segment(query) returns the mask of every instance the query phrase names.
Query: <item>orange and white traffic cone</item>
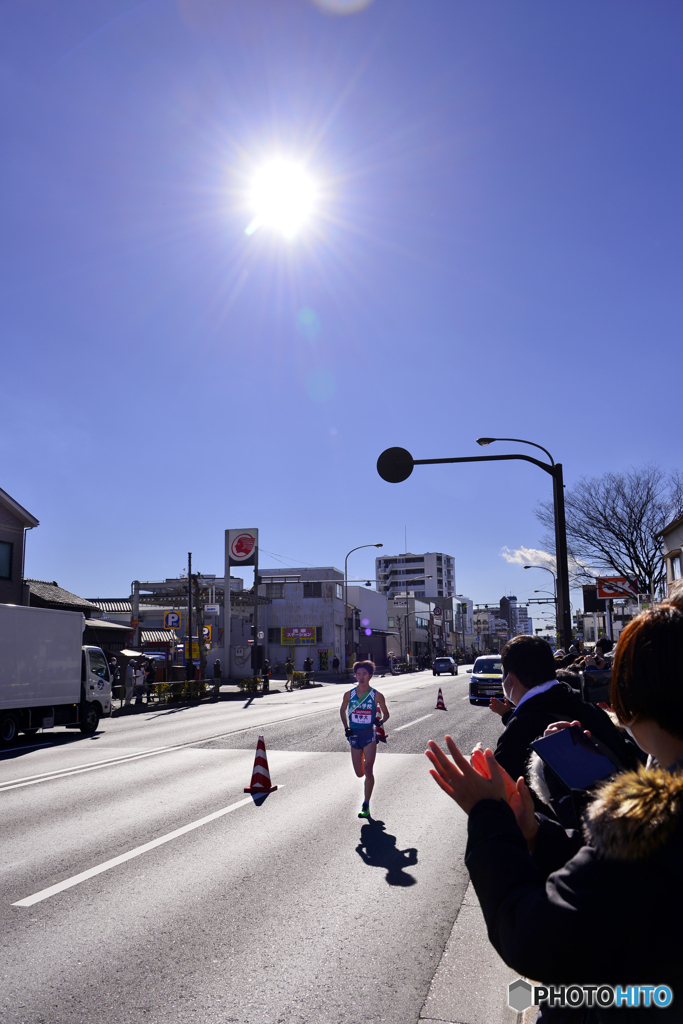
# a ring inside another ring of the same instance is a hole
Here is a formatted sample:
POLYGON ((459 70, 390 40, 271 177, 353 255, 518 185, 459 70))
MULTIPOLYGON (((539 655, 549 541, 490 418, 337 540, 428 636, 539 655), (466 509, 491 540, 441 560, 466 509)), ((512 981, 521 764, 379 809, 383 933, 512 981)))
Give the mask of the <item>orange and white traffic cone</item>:
POLYGON ((252 776, 250 788, 245 787, 244 792, 255 794, 262 794, 271 792, 277 790, 278 786, 272 786, 271 784, 264 738, 261 734, 258 739, 252 776))
POLYGON ((441 687, 439 687, 437 703, 434 710, 447 710, 444 701, 441 687))

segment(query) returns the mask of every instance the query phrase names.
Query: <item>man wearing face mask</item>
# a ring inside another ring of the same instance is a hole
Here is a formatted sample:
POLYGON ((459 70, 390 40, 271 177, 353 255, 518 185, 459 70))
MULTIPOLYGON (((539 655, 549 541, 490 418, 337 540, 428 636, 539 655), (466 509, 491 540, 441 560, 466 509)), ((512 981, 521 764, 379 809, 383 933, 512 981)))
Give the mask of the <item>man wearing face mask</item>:
POLYGON ((516 636, 508 642, 501 653, 503 672, 503 688, 509 708, 501 715, 505 728, 495 749, 495 758, 515 781, 521 776, 526 777, 532 742, 542 736, 547 727, 553 723, 579 721, 583 729, 589 730, 592 736, 605 743, 626 768, 636 768, 637 756, 606 713, 596 706, 585 702, 568 684, 557 680, 555 663, 551 646, 539 636, 516 636))

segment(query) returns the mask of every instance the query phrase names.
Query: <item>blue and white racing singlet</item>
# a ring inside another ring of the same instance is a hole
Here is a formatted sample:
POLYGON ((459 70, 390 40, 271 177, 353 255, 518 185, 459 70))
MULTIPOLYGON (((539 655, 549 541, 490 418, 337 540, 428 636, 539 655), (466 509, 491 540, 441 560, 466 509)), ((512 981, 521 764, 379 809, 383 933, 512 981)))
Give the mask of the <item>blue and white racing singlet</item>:
POLYGON ((349 727, 355 731, 372 727, 375 723, 376 709, 375 690, 371 689, 361 697, 358 696, 357 689, 354 688, 351 692, 348 711, 349 711, 349 727))

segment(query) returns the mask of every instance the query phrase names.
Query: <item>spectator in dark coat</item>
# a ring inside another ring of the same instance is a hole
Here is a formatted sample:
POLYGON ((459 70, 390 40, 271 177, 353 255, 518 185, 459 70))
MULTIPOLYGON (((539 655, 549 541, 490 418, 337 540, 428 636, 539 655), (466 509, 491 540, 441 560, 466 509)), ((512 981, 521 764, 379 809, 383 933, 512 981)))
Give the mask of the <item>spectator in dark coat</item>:
MULTIPOLYGON (((624 767, 633 768, 637 766, 637 758, 607 714, 597 706, 584 702, 576 691, 566 683, 557 680, 555 663, 550 645, 539 636, 517 636, 508 642, 501 653, 503 669, 503 687, 507 701, 514 706, 501 715, 505 729, 499 740, 494 753, 497 761, 514 780, 526 775, 532 742, 541 736, 550 724, 560 721, 577 721, 595 737, 607 745, 616 755, 624 767)), ((539 810, 543 808, 538 798, 534 796, 539 810)))
POLYGON ((675 993, 669 1008, 604 1008, 595 1004, 575 1010, 542 1006, 538 1020, 550 1024, 664 1021, 681 1022, 683 940, 680 923, 683 918, 683 887, 680 883, 680 867, 683 862, 683 674, 683 612, 664 606, 636 617, 623 631, 616 651, 609 699, 620 721, 628 725, 640 747, 667 767, 626 772, 598 787, 585 818, 585 845, 578 833, 567 833, 556 823, 535 815, 529 793, 522 779, 515 783, 500 771, 490 751, 475 755, 471 765, 447 736, 452 761, 431 740, 428 756, 434 766, 431 775, 469 816, 466 862, 486 920, 489 938, 506 963, 521 974, 547 985, 669 986, 675 993))

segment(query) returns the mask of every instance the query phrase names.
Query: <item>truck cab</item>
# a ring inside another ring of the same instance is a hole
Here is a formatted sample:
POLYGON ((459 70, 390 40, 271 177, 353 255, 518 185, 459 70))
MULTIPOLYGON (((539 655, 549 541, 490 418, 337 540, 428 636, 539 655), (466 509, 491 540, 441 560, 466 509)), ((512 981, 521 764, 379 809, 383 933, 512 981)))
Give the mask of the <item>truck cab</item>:
POLYGON ((81 725, 82 731, 91 732, 96 731, 100 718, 105 714, 109 714, 111 709, 112 692, 110 671, 105 657, 101 649, 91 646, 84 646, 82 650, 82 669, 81 673, 82 689, 83 713, 81 725))

